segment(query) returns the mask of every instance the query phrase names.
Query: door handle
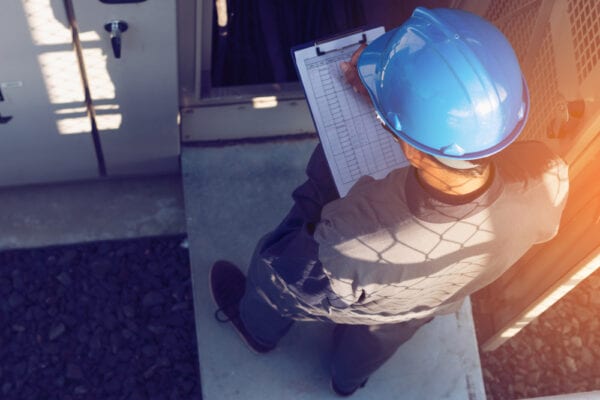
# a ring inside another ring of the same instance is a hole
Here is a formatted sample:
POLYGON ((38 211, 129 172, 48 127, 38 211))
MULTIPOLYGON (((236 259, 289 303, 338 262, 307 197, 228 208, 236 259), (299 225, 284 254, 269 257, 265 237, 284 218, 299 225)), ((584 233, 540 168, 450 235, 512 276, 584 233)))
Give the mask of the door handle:
POLYGON ((573 135, 578 131, 579 125, 584 119, 586 106, 584 99, 577 99, 570 101, 561 98, 554 107, 555 112, 549 123, 547 134, 547 138, 564 138, 570 134, 573 135))
POLYGON ((117 59, 121 58, 121 54, 122 44, 121 34, 128 30, 128 25, 126 22, 119 20, 114 20, 104 25, 105 30, 110 33, 111 44, 114 55, 117 59))

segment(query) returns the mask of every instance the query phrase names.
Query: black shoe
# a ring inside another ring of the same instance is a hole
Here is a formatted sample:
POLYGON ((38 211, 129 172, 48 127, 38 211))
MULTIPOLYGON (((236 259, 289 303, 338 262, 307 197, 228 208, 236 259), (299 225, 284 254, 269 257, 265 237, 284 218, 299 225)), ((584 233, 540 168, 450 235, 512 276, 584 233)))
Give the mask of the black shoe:
POLYGON ((344 391, 337 387, 332 377, 330 381, 330 385, 333 391, 338 395, 342 397, 348 397, 355 393, 359 388, 363 388, 366 384, 368 380, 368 378, 361 384, 357 387, 350 391, 344 391))
POLYGON ((211 295, 218 308, 215 314, 215 318, 220 322, 231 322, 234 328, 244 342, 256 353, 267 353, 276 346, 269 347, 257 342, 249 333, 242 323, 239 314, 239 305, 245 291, 245 287, 246 279, 242 271, 230 262, 220 260, 215 263, 210 271, 209 280, 211 295))

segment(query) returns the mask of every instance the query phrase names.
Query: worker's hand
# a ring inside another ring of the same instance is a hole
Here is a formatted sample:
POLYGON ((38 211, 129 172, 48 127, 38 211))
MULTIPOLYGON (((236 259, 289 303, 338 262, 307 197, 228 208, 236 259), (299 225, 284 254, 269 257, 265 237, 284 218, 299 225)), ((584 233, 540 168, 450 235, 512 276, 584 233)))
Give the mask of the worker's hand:
POLYGON ((353 88, 355 92, 359 93, 365 97, 369 102, 371 101, 368 92, 366 88, 363 84, 359 77, 357 69, 357 63, 360 56, 366 47, 366 44, 363 43, 353 54, 350 61, 342 61, 340 64, 340 68, 342 71, 346 80, 353 88))

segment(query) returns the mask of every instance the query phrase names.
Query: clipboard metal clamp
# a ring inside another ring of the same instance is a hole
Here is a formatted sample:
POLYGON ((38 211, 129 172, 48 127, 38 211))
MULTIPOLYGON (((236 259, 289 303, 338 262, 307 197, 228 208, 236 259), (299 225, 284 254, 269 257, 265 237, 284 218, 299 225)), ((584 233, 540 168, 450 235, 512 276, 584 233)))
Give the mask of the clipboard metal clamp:
MULTIPOLYGON (((325 51, 321 49, 321 45, 329 42, 334 41, 342 37, 348 36, 362 32, 361 38, 358 40, 358 44, 365 44, 367 41, 367 36, 363 28, 356 30, 335 35, 315 42, 315 47, 317 56, 322 56, 330 51, 325 51)), ((347 47, 349 46, 344 46, 347 47)))

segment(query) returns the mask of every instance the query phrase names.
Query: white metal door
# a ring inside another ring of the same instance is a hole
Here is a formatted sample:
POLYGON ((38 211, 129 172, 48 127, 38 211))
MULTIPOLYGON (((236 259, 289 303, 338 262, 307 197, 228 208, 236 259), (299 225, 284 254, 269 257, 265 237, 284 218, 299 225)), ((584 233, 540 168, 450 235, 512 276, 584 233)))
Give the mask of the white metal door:
POLYGON ((176 15, 175 1, 165 0, 149 0, 133 3, 107 4, 97 0, 89 0, 84 2, 72 1, 81 38, 90 36, 93 40, 82 40, 84 62, 108 175, 153 174, 178 171, 179 166, 179 152, 177 54, 176 15), (126 24, 126 31, 121 34, 121 50, 120 59, 115 56, 111 43, 111 37, 104 27, 114 20, 126 24))
POLYGON ((0 19, 0 186, 91 178, 98 177, 97 160, 91 136, 91 126, 85 106, 83 88, 75 52, 72 45, 72 38, 62 1, 48 0, 3 1, 0 19))

